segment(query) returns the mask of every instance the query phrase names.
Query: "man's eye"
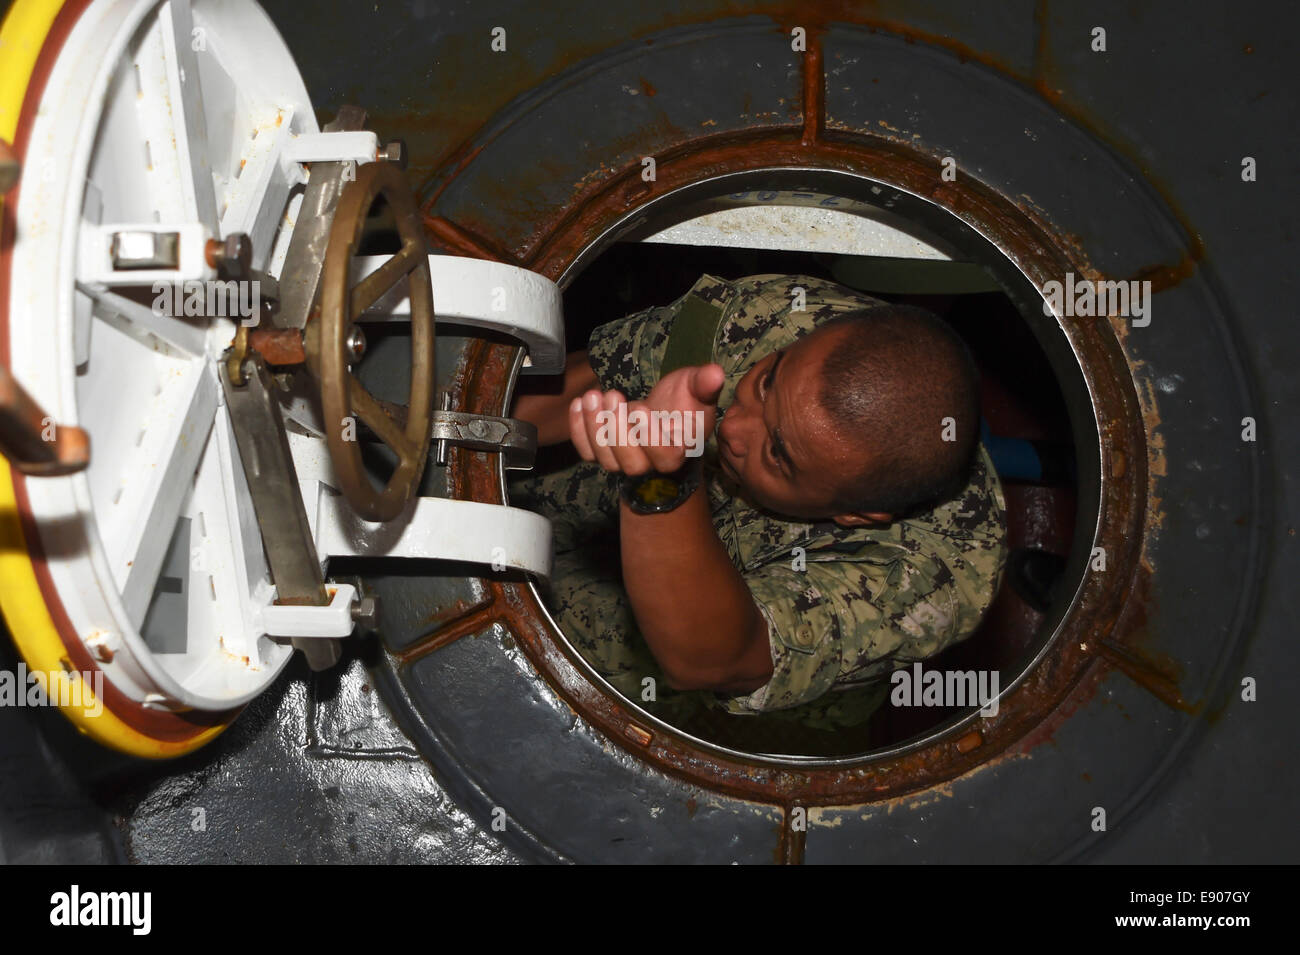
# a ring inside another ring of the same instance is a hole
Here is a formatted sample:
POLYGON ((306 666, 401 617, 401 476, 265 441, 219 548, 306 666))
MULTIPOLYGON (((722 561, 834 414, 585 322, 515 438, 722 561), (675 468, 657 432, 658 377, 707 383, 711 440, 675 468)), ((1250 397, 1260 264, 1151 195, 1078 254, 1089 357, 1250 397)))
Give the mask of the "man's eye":
POLYGON ((774 379, 775 366, 762 377, 761 382, 761 392, 764 399, 774 379))

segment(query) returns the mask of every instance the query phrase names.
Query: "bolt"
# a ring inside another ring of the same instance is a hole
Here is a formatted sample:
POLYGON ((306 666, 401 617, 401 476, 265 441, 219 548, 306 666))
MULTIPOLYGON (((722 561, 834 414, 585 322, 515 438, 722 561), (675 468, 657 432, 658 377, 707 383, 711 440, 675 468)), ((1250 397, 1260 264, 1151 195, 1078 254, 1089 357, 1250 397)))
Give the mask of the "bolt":
POLYGON ((345 350, 351 364, 359 362, 366 352, 367 344, 364 332, 360 326, 354 324, 350 328, 345 341, 345 350))
POLYGON ((252 246, 251 239, 244 233, 232 233, 223 240, 209 239, 205 247, 205 257, 209 266, 217 270, 229 279, 243 279, 248 277, 251 267, 252 246))
MULTIPOLYGON (((447 452, 448 444, 445 439, 440 439, 436 442, 435 449, 435 460, 438 465, 445 467, 447 463, 447 452)), ((452 401, 450 392, 443 392, 442 410, 450 410, 452 401)))
POLYGON ((351 608, 352 618, 360 630, 375 630, 378 620, 378 602, 375 596, 363 596, 351 608))
POLYGON ((398 165, 401 169, 406 170, 408 163, 408 151, 404 140, 398 139, 388 143, 377 152, 377 160, 391 162, 398 165))

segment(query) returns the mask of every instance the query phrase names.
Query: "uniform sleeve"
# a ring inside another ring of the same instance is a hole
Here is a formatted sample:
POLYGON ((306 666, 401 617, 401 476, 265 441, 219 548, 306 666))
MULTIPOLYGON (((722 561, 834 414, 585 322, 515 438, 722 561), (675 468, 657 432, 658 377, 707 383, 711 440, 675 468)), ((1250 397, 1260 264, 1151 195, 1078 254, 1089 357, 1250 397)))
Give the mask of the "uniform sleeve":
POLYGON ((892 671, 895 666, 935 654, 954 639, 958 597, 951 574, 941 562, 920 555, 884 555, 874 561, 809 561, 805 570, 794 569, 790 563, 771 563, 744 575, 753 597, 766 622, 774 672, 768 683, 754 692, 727 700, 726 709, 741 714, 789 708, 814 700, 836 685, 860 684, 892 671))
POLYGON ((602 325, 592 332, 588 347, 588 360, 600 383, 602 390, 617 389, 630 400, 643 400, 658 381, 673 319, 677 311, 676 304, 651 308, 602 325))

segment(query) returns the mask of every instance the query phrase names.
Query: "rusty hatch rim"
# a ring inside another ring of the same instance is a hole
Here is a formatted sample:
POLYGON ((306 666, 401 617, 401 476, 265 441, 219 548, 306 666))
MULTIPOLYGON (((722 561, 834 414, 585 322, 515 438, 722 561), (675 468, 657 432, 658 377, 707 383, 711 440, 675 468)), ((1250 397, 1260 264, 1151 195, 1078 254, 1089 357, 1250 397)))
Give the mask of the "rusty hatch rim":
MULTIPOLYGON (((844 805, 878 801, 933 787, 967 772, 1050 731, 1091 696, 1113 659, 1135 638, 1143 620, 1140 595, 1146 590, 1142 529, 1147 503, 1146 435, 1131 372, 1110 322, 1058 318, 1086 384, 1098 436, 1096 533, 1093 544, 1107 549, 1106 575, 1085 574, 1054 634, 1004 697, 999 714, 970 729, 971 714, 891 751, 845 760, 776 758, 733 752, 689 737, 641 712, 598 680, 559 632, 530 584, 486 580, 492 600, 469 618, 454 620, 397 654, 403 665, 493 621, 505 623, 540 676, 586 721, 631 754, 676 777, 738 797, 785 805, 844 805)), ((807 137, 789 129, 748 135, 696 138, 659 157, 656 181, 643 182, 638 165, 583 192, 542 230, 543 237, 521 264, 557 281, 566 280, 613 235, 653 203, 721 176, 792 175, 814 170, 880 184, 927 203, 989 241, 1035 288, 1067 271, 1100 281, 1084 254, 1037 215, 967 176, 955 182, 937 181, 933 156, 872 136, 807 137)), ((519 346, 485 341, 474 342, 453 390, 467 409, 490 414, 506 414, 522 354, 519 346)), ((488 455, 454 455, 448 492, 452 496, 504 504, 504 473, 488 455)), ((432 199, 425 206, 425 225, 433 243, 462 254, 498 259, 508 258, 431 212, 432 199)))

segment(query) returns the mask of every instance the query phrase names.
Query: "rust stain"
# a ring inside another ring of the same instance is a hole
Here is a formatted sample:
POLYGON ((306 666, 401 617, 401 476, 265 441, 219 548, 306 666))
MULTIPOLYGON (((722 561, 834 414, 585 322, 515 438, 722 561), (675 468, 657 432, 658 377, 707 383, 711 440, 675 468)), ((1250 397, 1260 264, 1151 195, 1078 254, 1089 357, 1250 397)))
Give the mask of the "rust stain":
POLYGON ((804 826, 799 829, 792 828, 792 813, 795 806, 783 806, 779 825, 780 829, 774 852, 774 861, 780 865, 803 865, 806 842, 806 829, 808 824, 807 809, 804 810, 804 826))
MULTIPOLYGON (((442 177, 441 182, 427 198, 423 206, 426 209, 432 209, 443 192, 450 183, 473 162, 482 151, 483 145, 476 145, 467 140, 440 168, 442 177)), ((404 130, 408 128, 405 123, 400 122, 395 125, 404 130)))
MULTIPOLYGON (((788 38, 794 26, 807 30, 807 50, 804 54, 804 135, 809 143, 821 137, 825 123, 821 35, 834 23, 848 23, 895 35, 910 45, 920 43, 947 51, 961 63, 974 62, 990 68, 1034 91, 1053 106, 1140 165, 1137 151, 1108 133, 1099 119, 1070 104, 1056 77, 1058 69, 1051 55, 1048 0, 1037 0, 1032 14, 1036 28, 1031 66, 1028 75, 1002 58, 976 49, 946 34, 960 32, 957 24, 945 32, 934 10, 926 12, 932 28, 924 30, 899 17, 911 15, 906 3, 871 0, 820 0, 808 3, 725 0, 686 10, 667 10, 643 21, 628 17, 623 38, 654 46, 656 33, 666 29, 711 24, 723 19, 762 15, 772 18, 774 30, 788 38)), ((473 161, 496 114, 511 101, 535 87, 539 77, 552 77, 606 51, 607 45, 597 30, 590 39, 573 38, 546 62, 533 62, 524 57, 503 59, 487 78, 473 73, 467 47, 441 50, 448 75, 474 76, 474 82, 462 84, 445 103, 421 103, 413 109, 371 110, 372 126, 402 130, 422 164, 411 167, 414 173, 438 169, 433 193, 423 207, 431 211, 444 187, 473 161)), ((1192 264, 1202 260, 1198 239, 1166 189, 1143 167, 1143 171, 1181 221, 1192 245, 1188 258, 1192 264)), ((1189 272, 1188 262, 1148 267, 1160 281, 1177 282, 1189 272)), ((647 96, 654 96, 657 90, 642 76, 639 84, 647 96)), ((341 99, 359 101, 360 97, 344 90, 341 99)))
POLYGON ((407 665, 465 636, 478 633, 497 622, 498 616, 494 598, 490 597, 471 604, 460 601, 441 613, 433 615, 430 619, 432 627, 428 634, 394 654, 400 664, 407 665))
POLYGON ((1193 274, 1204 256, 1204 249, 1197 234, 1192 234, 1192 248, 1182 254, 1174 264, 1159 264, 1145 267, 1137 271, 1130 279, 1134 281, 1150 281, 1152 294, 1174 287, 1193 274))
MULTIPOLYGON (((890 14, 898 5, 885 5, 889 12, 882 11, 882 3, 834 0, 809 4, 761 3, 740 7, 726 3, 712 10, 672 14, 642 28, 646 30, 711 23, 725 17, 762 13, 772 18, 775 30, 786 36, 796 25, 807 30, 807 50, 803 55, 803 142, 813 143, 823 136, 826 120, 824 102, 825 78, 822 60, 822 36, 830 24, 837 22, 857 24, 873 32, 891 33, 909 44, 922 43, 948 51, 962 63, 975 61, 1037 92, 1047 102, 1136 163, 1172 211, 1188 237, 1189 248, 1183 257, 1173 264, 1154 264, 1139 271, 1139 276, 1153 282, 1153 292, 1169 287, 1192 273, 1205 254, 1200 239, 1167 190, 1138 159, 1137 150, 1108 134, 1098 119, 1067 103, 1062 89, 1052 83, 1057 69, 1051 55, 1047 0, 1038 0, 1033 17, 1037 28, 1031 70, 1027 76, 1001 58, 973 48, 940 32, 923 30, 890 14)), ((441 133, 442 140, 456 142, 457 131, 464 128, 467 116, 486 116, 484 123, 447 157, 433 160, 438 166, 433 193, 425 199, 424 209, 431 212, 445 187, 468 165, 485 144, 476 140, 485 133, 492 116, 511 97, 501 96, 471 104, 483 107, 477 112, 458 100, 456 109, 443 116, 445 110, 384 114, 382 118, 408 132, 427 126, 441 133)), ((553 75, 603 51, 602 45, 575 45, 540 75, 553 75)), ((578 193, 617 171, 599 168, 576 186, 578 193)), ((536 78, 520 78, 520 91, 530 88, 536 78)), ((643 37, 650 46, 654 37, 643 37)))
POLYGON ((492 243, 464 227, 452 222, 444 217, 431 215, 426 212, 421 217, 428 236, 437 244, 453 252, 469 257, 514 264, 515 260, 513 256, 495 247, 492 243))
POLYGON ((629 722, 625 725, 623 735, 635 744, 643 748, 649 746, 653 740, 653 734, 649 730, 634 723, 629 722))
POLYGON ((1131 279, 1141 281, 1151 281, 1153 293, 1175 286, 1194 273, 1206 255, 1202 239, 1168 189, 1140 159, 1140 153, 1132 144, 1123 142, 1106 128, 1100 117, 1090 114, 1066 98, 1064 89, 1054 84, 1052 79, 1058 72, 1051 54, 1048 9, 1048 0, 1036 0, 1034 19, 1037 32, 1030 83, 1039 95, 1072 121, 1093 133, 1109 146, 1125 156, 1140 169, 1147 182, 1155 189, 1186 235, 1188 247, 1173 264, 1156 264, 1140 269, 1131 279))
POLYGON ((1161 655, 1133 646, 1121 646, 1102 639, 1099 643, 1100 653, 1137 684, 1174 709, 1194 715, 1202 709, 1202 703, 1188 704, 1183 698, 1178 686, 1181 668, 1171 656, 1161 655))
POLYGON ((825 123, 825 75, 823 64, 822 30, 813 26, 807 37, 807 48, 802 60, 803 102, 804 122, 801 141, 805 145, 812 145, 822 137, 825 123))
POLYGON ((428 625, 433 629, 440 629, 448 625, 459 621, 488 607, 492 602, 490 598, 483 598, 472 602, 463 600, 457 600, 451 605, 426 618, 428 625))
POLYGON ((1059 103, 1063 90, 1051 87, 1048 83, 1048 77, 1053 71, 1053 65, 1051 60, 1048 25, 1048 0, 1037 0, 1033 17, 1036 30, 1032 70, 1030 80, 1038 94, 1055 106, 1059 103))
POLYGON ((1110 471, 1112 478, 1117 480, 1122 478, 1126 472, 1126 458, 1124 452, 1118 448, 1111 451, 1111 458, 1110 471))
POLYGON ((256 328, 249 333, 249 347, 261 355, 269 365, 279 366, 302 364, 307 360, 301 331, 297 329, 256 328))

